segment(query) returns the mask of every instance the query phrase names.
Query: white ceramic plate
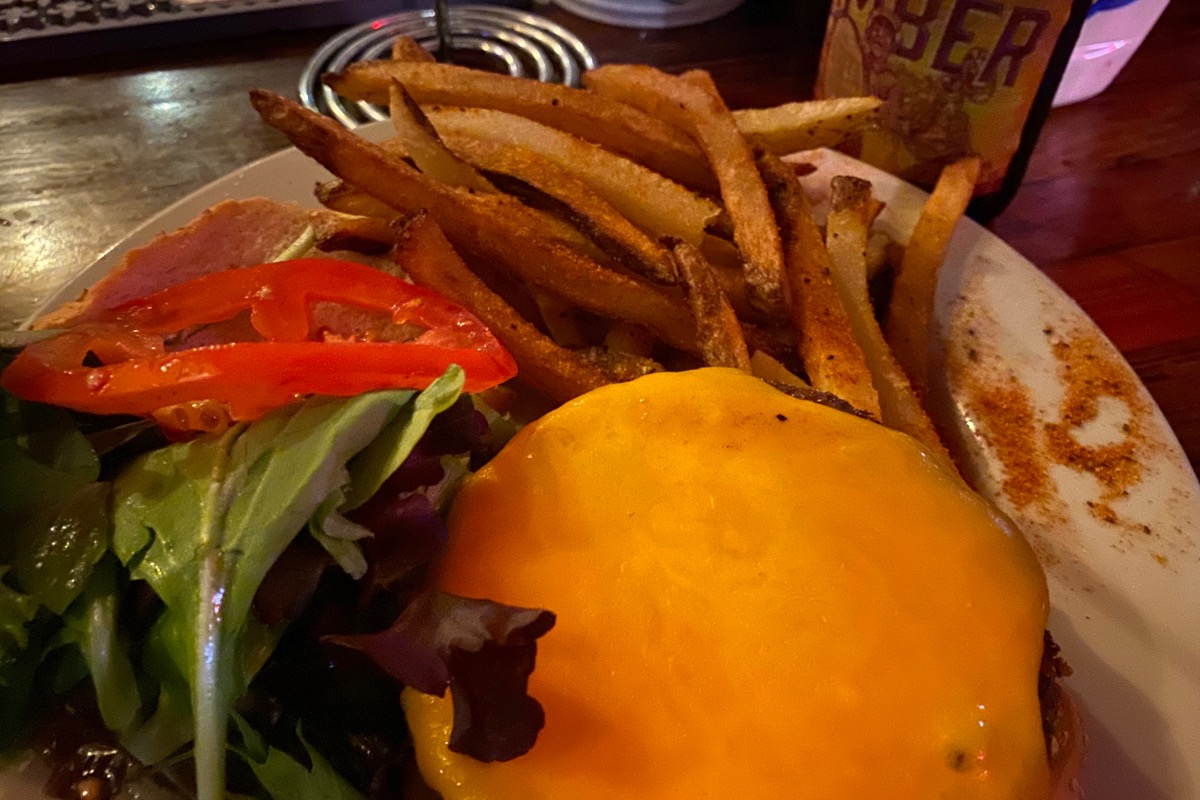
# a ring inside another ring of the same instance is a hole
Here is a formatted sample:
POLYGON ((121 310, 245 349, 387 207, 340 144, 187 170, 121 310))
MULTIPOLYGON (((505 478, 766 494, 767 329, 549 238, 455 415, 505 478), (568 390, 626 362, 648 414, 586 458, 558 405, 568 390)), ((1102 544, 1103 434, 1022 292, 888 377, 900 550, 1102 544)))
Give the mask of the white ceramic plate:
MULTIPOLYGON (((975 469, 977 485, 1024 527, 1046 565, 1052 596, 1051 629, 1074 670, 1069 683, 1081 699, 1090 735, 1084 782, 1089 800, 1200 800, 1200 556, 1195 539, 1200 518, 1200 488, 1172 431, 1130 368, 1084 313, 1034 266, 983 228, 967 222, 955 234, 940 292, 937 318, 948 342, 937 357, 942 377, 936 396, 958 421, 957 437, 975 469), (1079 401, 1099 395, 1096 418, 1078 424, 1079 401)), ((262 195, 312 206, 313 184, 329 175, 297 151, 287 150, 257 161, 200 190, 147 221, 47 301, 46 309, 70 300, 112 268, 126 250, 185 223, 221 199, 262 195)), ((887 206, 878 223, 899 241, 907 240, 926 195, 897 179, 830 150, 799 155, 818 169, 803 180, 814 196, 826 195, 829 176, 851 173, 869 179, 887 206)), ((0 783, 0 797, 29 797, 28 789, 18 792, 0 783)), ((387 135, 384 124, 361 129, 368 134, 387 135)))

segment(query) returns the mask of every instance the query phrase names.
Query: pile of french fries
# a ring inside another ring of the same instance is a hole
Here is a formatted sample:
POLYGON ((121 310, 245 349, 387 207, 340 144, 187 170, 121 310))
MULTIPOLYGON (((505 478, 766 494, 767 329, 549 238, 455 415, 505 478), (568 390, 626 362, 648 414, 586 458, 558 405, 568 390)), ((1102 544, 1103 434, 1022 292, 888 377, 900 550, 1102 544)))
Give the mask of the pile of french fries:
POLYGON ((555 403, 654 370, 710 365, 736 367, 781 385, 835 396, 858 411, 917 438, 940 457, 946 453, 919 399, 929 384, 928 358, 937 276, 952 233, 971 196, 980 164, 972 158, 946 168, 895 268, 894 287, 881 326, 868 287, 890 249, 873 246, 872 225, 882 207, 867 182, 849 175, 832 178, 831 208, 823 230, 814 217, 794 166, 779 159, 785 153, 842 143, 871 124, 879 102, 873 98, 845 98, 731 112, 705 71, 671 75, 643 65, 609 65, 588 72, 581 90, 437 63, 411 40, 400 39, 388 60, 359 63, 324 78, 329 87, 350 100, 388 105, 396 136, 378 145, 272 92, 252 91, 252 101, 263 119, 338 177, 315 190, 321 204, 353 216, 329 245, 388 248, 414 281, 456 300, 486 322, 520 364, 520 380, 555 403))

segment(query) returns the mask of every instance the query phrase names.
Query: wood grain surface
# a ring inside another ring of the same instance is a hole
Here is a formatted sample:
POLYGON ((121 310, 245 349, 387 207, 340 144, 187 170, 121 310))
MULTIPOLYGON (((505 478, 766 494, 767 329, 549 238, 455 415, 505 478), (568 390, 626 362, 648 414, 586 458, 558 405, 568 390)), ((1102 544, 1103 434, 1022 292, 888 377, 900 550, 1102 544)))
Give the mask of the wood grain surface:
MULTIPOLYGON (((146 217, 211 180, 285 145, 283 137, 259 124, 245 97, 249 87, 262 87, 294 97, 299 76, 312 52, 335 31, 317 30, 13 69, 0 73, 0 329, 15 326, 50 291, 146 217)), ((1200 2, 1175 0, 1114 86, 1101 96, 1051 113, 1020 192, 992 229, 1040 267, 1082 305, 1127 357, 1171 421, 1194 467, 1200 458, 1200 2)), ((712 23, 669 31, 626 30, 590 23, 550 7, 537 9, 581 35, 601 61, 640 61, 678 71, 699 66, 710 70, 732 107, 762 106, 810 96, 823 27, 823 4, 752 1, 732 15, 712 23)))

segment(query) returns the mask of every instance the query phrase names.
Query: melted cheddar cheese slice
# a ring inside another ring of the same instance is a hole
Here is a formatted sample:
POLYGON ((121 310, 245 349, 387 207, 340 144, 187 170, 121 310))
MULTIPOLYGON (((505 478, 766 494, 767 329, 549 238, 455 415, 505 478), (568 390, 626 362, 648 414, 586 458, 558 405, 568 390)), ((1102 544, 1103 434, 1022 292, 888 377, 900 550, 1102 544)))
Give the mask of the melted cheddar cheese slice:
POLYGON ((531 752, 510 762, 485 764, 449 751, 450 701, 407 692, 404 699, 423 777, 448 800, 772 799, 1040 798, 1049 795, 1049 779, 1037 697, 1037 677, 1048 604, 1044 577, 1026 542, 955 478, 943 474, 912 439, 847 414, 789 397, 732 369, 655 375, 593 392, 531 424, 463 488, 453 508, 450 546, 435 581, 453 593, 556 611, 557 626, 541 640, 529 691, 545 706, 546 724, 531 752))

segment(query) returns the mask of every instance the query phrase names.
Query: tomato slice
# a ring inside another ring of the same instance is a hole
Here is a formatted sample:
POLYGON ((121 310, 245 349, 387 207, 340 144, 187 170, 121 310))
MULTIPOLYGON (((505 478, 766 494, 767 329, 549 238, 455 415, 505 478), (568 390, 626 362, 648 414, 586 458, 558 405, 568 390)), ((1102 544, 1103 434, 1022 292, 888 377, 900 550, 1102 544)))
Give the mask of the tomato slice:
POLYGON ((104 318, 26 347, 0 377, 0 384, 19 397, 93 413, 153 416, 163 408, 192 403, 219 404, 232 420, 250 420, 307 394, 349 396, 381 388, 425 388, 453 363, 464 369, 466 391, 481 391, 516 375, 516 365, 510 355, 478 319, 446 298, 365 265, 329 259, 300 259, 220 272, 180 284, 116 308, 104 318), (418 325, 423 332, 407 342, 371 341, 373 331, 363 331, 364 341, 315 341, 311 307, 322 300, 389 314, 392 323, 418 325), (168 353, 163 336, 229 318, 248 309, 253 328, 265 340, 212 345, 168 353), (87 358, 99 359, 99 366, 84 365, 87 358))

